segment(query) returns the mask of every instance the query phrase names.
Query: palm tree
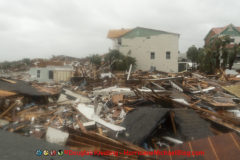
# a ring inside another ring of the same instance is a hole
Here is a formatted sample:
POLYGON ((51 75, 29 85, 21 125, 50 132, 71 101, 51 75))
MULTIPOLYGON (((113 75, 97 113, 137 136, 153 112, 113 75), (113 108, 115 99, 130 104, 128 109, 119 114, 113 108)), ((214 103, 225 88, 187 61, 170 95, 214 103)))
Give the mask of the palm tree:
POLYGON ((222 57, 225 64, 227 60, 227 50, 226 48, 229 43, 230 45, 231 40, 229 36, 220 36, 222 37, 217 37, 212 40, 210 44, 210 49, 211 47, 213 54, 214 52, 214 56, 216 63, 216 69, 220 69, 221 65, 220 67, 220 59, 221 61, 222 57))

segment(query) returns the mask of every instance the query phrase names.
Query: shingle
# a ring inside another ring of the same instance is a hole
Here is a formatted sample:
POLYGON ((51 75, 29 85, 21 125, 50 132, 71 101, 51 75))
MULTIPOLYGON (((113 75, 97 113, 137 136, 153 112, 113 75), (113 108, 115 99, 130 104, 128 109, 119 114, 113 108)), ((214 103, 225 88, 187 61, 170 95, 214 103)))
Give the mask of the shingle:
POLYGON ((35 87, 34 87, 29 83, 19 80, 13 80, 17 83, 9 83, 5 81, 0 80, 0 90, 2 90, 10 92, 14 92, 26 95, 35 96, 47 96, 52 95, 52 94, 45 92, 40 91, 35 87))
POLYGON ((169 115, 169 111, 175 111, 175 121, 177 125, 177 130, 178 134, 177 137, 180 137, 183 141, 202 138, 212 135, 211 131, 210 131, 208 126, 208 122, 201 118, 199 116, 194 110, 188 109, 180 109, 166 108, 162 108, 156 107, 149 106, 145 107, 140 107, 128 113, 122 125, 126 128, 125 134, 120 135, 119 138, 129 141, 135 144, 140 145, 147 140, 147 139, 157 128, 163 121, 167 119, 169 115))
POLYGON ((174 110, 175 114, 175 121, 179 127, 179 131, 182 136, 183 136, 184 140, 198 139, 213 135, 211 131, 209 130, 209 126, 207 122, 198 115, 194 110, 188 109, 184 110, 178 109, 179 110, 174 110))
POLYGON ((136 144, 141 145, 146 139, 156 128, 160 122, 164 117, 169 110, 169 109, 164 108, 152 107, 140 107, 128 113, 122 125, 125 127, 126 127, 126 134, 129 135, 122 138, 136 144))

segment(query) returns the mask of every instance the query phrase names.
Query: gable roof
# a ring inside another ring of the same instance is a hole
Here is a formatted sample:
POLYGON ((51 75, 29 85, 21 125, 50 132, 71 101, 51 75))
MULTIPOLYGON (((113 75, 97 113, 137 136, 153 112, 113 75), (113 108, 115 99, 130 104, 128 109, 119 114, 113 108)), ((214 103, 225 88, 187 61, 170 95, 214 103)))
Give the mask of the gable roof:
POLYGON ((168 32, 160 30, 145 28, 141 27, 137 27, 133 29, 127 29, 113 30, 109 30, 108 35, 107 37, 110 38, 118 38, 122 37, 126 38, 141 37, 145 37, 161 34, 171 34, 179 36, 179 34, 170 32, 168 32))
POLYGON ((135 144, 140 145, 154 132, 154 130, 158 129, 159 124, 163 122, 164 118, 166 120, 169 115, 169 111, 175 111, 175 121, 177 125, 178 135, 181 135, 181 139, 185 141, 186 140, 198 139, 212 135, 212 133, 209 129, 208 122, 203 119, 192 109, 164 108, 148 106, 141 106, 143 107, 138 107, 134 110, 129 112, 121 125, 125 127, 126 129, 127 136, 119 135, 119 138, 125 140, 129 141, 135 144))
MULTIPOLYGON (((212 28, 213 32, 215 32, 215 34, 219 34, 225 30, 229 25, 228 25, 224 27, 220 27, 212 28)), ((239 32, 240 32, 240 27, 235 27, 239 32)), ((232 26, 233 26, 233 25, 232 24, 232 26)))
POLYGON ((127 38, 142 37, 146 37, 162 34, 170 34, 179 36, 179 34, 170 32, 162 31, 163 30, 150 29, 141 27, 137 27, 133 29, 129 32, 123 35, 122 36, 122 37, 127 38))
POLYGON ((120 37, 125 34, 132 30, 133 29, 127 29, 121 28, 123 29, 113 30, 109 30, 107 37, 110 38, 116 38, 120 37))
POLYGON ((17 93, 30 96, 48 96, 55 95, 59 94, 59 91, 55 91, 39 86, 35 84, 31 84, 27 82, 19 80, 10 80, 14 82, 15 83, 12 83, 4 79, 0 79, 0 92, 2 95, 4 90, 5 91, 9 92, 6 95, 6 92, 4 93, 5 95, 10 96, 15 94, 16 93, 17 93))
MULTIPOLYGON (((170 109, 165 108, 153 107, 147 106, 143 106, 145 107, 140 107, 134 110, 129 112, 126 117, 122 124, 126 129, 126 133, 129 135, 125 137, 126 136, 121 137, 121 139, 129 141, 135 144, 141 145, 149 136, 158 126, 161 120, 162 120, 169 110, 170 109)), ((121 136, 120 134, 119 137, 121 136)))
POLYGON ((200 115, 193 110, 189 109, 175 109, 173 110, 175 113, 175 120, 179 127, 179 132, 181 135, 183 140, 189 140, 198 139, 213 135, 209 128, 209 124, 203 119, 199 116, 200 115))
POLYGON ((211 32, 215 33, 213 34, 216 35, 223 33, 227 28, 231 27, 237 31, 238 32, 240 32, 240 27, 236 27, 232 24, 229 24, 229 25, 222 27, 216 27, 211 29, 208 33, 204 39, 206 39, 211 32))

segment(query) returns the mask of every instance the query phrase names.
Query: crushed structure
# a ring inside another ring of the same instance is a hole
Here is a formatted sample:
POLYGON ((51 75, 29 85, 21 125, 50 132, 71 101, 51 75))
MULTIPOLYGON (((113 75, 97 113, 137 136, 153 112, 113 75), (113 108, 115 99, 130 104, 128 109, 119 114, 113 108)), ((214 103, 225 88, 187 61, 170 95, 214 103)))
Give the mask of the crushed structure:
MULTIPOLYGON (((21 78, 0 77, 0 129, 29 137, 33 137, 70 148, 77 151, 85 150, 90 151, 115 151, 121 153, 125 151, 153 151, 162 150, 173 151, 179 149, 189 151, 204 151, 206 154, 199 156, 173 156, 169 158, 169 156, 133 155, 129 155, 119 154, 119 159, 180 159, 188 158, 209 159, 239 159, 240 143, 240 114, 239 105, 240 101, 239 96, 238 89, 240 82, 240 74, 205 75, 197 72, 193 73, 188 72, 176 73, 133 71, 135 72, 111 72, 105 68, 104 70, 94 70, 86 65, 76 65, 75 72, 71 80, 67 82, 41 83, 29 80, 25 81, 21 78), (227 148, 223 151, 221 148, 227 148), (232 150, 233 154, 229 154, 232 150)), ((112 159, 117 158, 113 155, 106 155, 102 158, 112 159)))

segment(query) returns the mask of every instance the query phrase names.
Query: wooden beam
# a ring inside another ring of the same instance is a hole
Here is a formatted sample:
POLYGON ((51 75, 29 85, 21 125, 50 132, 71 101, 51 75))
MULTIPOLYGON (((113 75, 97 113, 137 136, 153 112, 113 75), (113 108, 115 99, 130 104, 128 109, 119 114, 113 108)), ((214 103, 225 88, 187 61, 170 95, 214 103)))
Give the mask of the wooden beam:
POLYGON ((5 115, 12 109, 17 105, 17 101, 16 101, 9 106, 11 107, 7 107, 9 108, 5 110, 0 116, 1 119, 4 115, 5 115))
POLYGON ((176 124, 175 123, 174 116, 175 118, 175 113, 172 111, 170 111, 170 116, 173 129, 175 135, 177 135, 176 124))

